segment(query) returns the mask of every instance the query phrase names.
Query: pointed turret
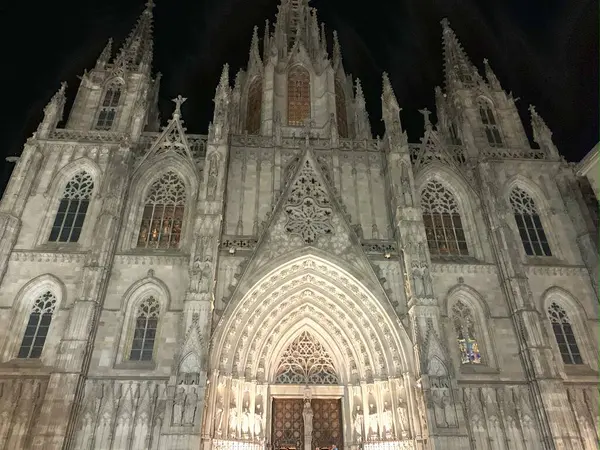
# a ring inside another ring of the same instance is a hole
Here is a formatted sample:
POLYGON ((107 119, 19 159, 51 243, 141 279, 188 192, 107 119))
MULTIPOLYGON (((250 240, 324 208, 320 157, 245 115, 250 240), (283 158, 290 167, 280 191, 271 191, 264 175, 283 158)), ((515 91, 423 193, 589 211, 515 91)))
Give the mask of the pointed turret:
POLYGON ((152 10, 154 6, 153 0, 148 0, 145 8, 139 19, 123 45, 114 61, 115 66, 119 66, 128 68, 132 70, 138 70, 142 72, 149 72, 151 68, 153 49, 153 37, 152 33, 153 21, 153 15, 152 10))
POLYGON ((113 39, 109 38, 108 42, 99 56, 96 63, 96 68, 100 69, 104 69, 104 68, 108 62, 109 62, 112 55, 112 49, 113 39))
POLYGON ((44 109, 44 118, 39 126, 36 134, 38 138, 43 138, 47 137, 49 133, 55 129, 58 123, 62 120, 64 108, 66 101, 66 94, 67 83, 62 81, 60 88, 54 95, 44 109))
POLYGON ((333 31, 333 67, 337 70, 340 66, 342 62, 342 58, 341 49, 338 38, 337 31, 333 31))
POLYGON ((231 99, 231 88, 229 82, 229 67, 226 63, 223 68, 218 86, 217 86, 214 100, 215 106, 213 120, 209 127, 209 141, 219 141, 228 135, 229 131, 229 106, 231 99))
POLYGON ((360 79, 356 78, 355 95, 355 131, 356 139, 371 139, 372 137, 370 125, 366 108, 366 103, 360 79))
POLYGON ((317 58, 321 51, 321 40, 317 18, 315 10, 309 7, 309 0, 281 0, 278 10, 275 26, 275 34, 274 38, 280 57, 288 54, 292 48, 297 48, 301 43, 312 58, 317 58))
POLYGON ((259 45, 258 28, 256 25, 253 30, 253 33, 249 52, 249 56, 248 71, 251 72, 256 69, 262 66, 262 61, 260 55, 259 45))
POLYGON ((457 85, 464 87, 468 87, 480 78, 476 68, 471 62, 454 32, 450 27, 448 19, 444 18, 441 22, 443 30, 443 36, 444 68, 446 80, 446 88, 448 89, 457 85))
POLYGON ((263 59, 266 63, 270 55, 271 49, 271 43, 270 24, 269 19, 265 20, 265 27, 263 39, 263 59))
POLYGON ((392 141, 392 144, 396 144, 400 145, 404 143, 406 136, 403 133, 400 120, 400 108, 387 73, 384 71, 382 78, 383 83, 382 96, 382 116, 385 126, 386 133, 392 141))
POLYGON ((533 132, 534 141, 539 145, 541 149, 545 150, 550 158, 555 159, 561 158, 557 148, 553 142, 552 137, 552 132, 539 114, 534 106, 530 104, 529 111, 531 115, 531 124, 533 132))
POLYGON ((502 91, 502 88, 498 79, 492 69, 487 58, 486 57, 483 61, 484 63, 486 79, 491 89, 497 91, 502 91))

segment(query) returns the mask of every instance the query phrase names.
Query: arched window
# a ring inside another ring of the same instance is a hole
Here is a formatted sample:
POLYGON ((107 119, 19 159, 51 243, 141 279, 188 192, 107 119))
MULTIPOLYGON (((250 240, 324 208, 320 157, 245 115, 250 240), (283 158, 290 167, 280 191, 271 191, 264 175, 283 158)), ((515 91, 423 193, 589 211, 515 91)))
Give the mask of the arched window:
POLYGON ((552 326, 555 338, 564 363, 572 365, 579 364, 583 364, 582 357, 578 347, 570 320, 566 312, 561 306, 554 302, 548 307, 547 313, 552 326))
POLYGON ((261 122, 262 92, 262 79, 259 76, 250 83, 248 90, 247 105, 246 128, 249 134, 256 134, 260 132, 261 122))
POLYGON ((347 121, 346 98, 344 88, 342 82, 336 77, 335 84, 336 106, 336 113, 338 132, 340 137, 344 138, 348 138, 348 125, 347 121))
POLYGON ((480 364, 482 359, 478 343, 475 336, 475 324, 471 310, 466 304, 459 300, 452 308, 452 319, 457 338, 457 343, 459 348, 462 364, 480 364))
POLYGON ((421 204, 423 212, 423 217, 428 243, 429 249, 432 255, 468 255, 468 249, 466 240, 457 203, 451 192, 437 180, 431 180, 426 186, 421 194, 421 204))
POLYGON ((295 66, 288 72, 288 124, 291 126, 299 126, 303 125, 305 120, 310 119, 311 115, 310 104, 310 75, 307 70, 300 66, 295 66))
POLYGON ((552 256, 548 241, 541 222, 534 200, 521 188, 515 186, 510 195, 510 203, 513 211, 520 237, 524 247, 525 251, 528 256, 552 256))
POLYGON ((489 145, 493 147, 501 147, 503 143, 497 122, 494 114, 488 103, 483 100, 479 100, 479 111, 481 120, 483 125, 487 140, 489 145))
POLYGON ((113 83, 108 86, 105 92, 96 124, 96 130, 105 130, 107 131, 111 129, 115 119, 121 96, 121 89, 120 85, 113 83))
POLYGON ((51 291, 46 291, 37 298, 34 303, 18 354, 18 358, 31 359, 40 357, 46 340, 57 300, 56 296, 51 291))
POLYGON ((94 185, 92 177, 89 173, 83 171, 78 173, 70 180, 66 186, 61 199, 49 237, 49 242, 77 242, 80 236, 83 225, 85 219, 94 185))
POLYGON ((160 313, 160 304, 154 297, 150 296, 142 301, 137 310, 136 315, 134 332, 129 359, 132 361, 152 361, 154 346, 160 313))
POLYGON ((452 145, 462 145, 462 141, 458 132, 458 129, 455 122, 451 122, 449 127, 450 141, 452 145))
POLYGON ((177 248, 181 237, 183 217, 186 198, 185 186, 182 180, 176 173, 169 171, 162 176, 152 184, 146 199, 138 240, 137 248, 158 248, 162 249, 177 248))
POLYGON ((331 357, 323 347, 320 342, 305 330, 288 346, 283 355, 276 374, 276 382, 284 384, 338 384, 338 378, 331 357))

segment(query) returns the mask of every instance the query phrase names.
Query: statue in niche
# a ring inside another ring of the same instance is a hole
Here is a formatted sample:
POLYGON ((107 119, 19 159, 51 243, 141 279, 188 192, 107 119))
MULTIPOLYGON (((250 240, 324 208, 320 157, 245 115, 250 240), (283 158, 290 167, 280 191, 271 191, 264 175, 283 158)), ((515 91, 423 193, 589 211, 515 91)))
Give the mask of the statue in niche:
POLYGON ((424 295, 428 297, 433 297, 433 290, 431 277, 430 272, 427 266, 425 265, 422 269, 422 273, 424 289, 424 295))
POLYGON ((238 419, 237 414, 237 410, 235 406, 232 406, 229 412, 229 427, 230 437, 235 438, 237 433, 238 419))
POLYGON ((410 181, 407 164, 403 163, 401 165, 401 184, 404 202, 404 206, 410 207, 413 206, 412 190, 411 189, 410 181))
POLYGON ((444 390, 442 393, 442 405, 444 410, 445 420, 449 427, 453 427, 457 426, 457 421, 456 412, 454 406, 451 401, 450 395, 448 390, 444 390))
POLYGON ((248 436, 250 431, 250 414, 247 402, 242 413, 241 428, 244 436, 248 436))
POLYGON ((388 406, 388 402, 384 402, 384 410, 382 413, 381 421, 383 437, 388 438, 392 437, 393 433, 393 418, 392 413, 388 406))
POLYGON ((432 391, 432 398, 434 406, 434 410, 436 421, 436 426, 444 428, 448 426, 445 418, 445 414, 444 407, 442 401, 442 393, 437 390, 432 391))
POLYGON ((176 392, 173 405, 172 416, 172 420, 173 424, 178 425, 182 424, 184 411, 185 401, 185 390, 181 387, 179 387, 176 392))
POLYGON ((401 398, 399 401, 399 405, 397 409, 398 415, 399 424, 401 429, 401 433, 402 437, 406 437, 408 433, 409 422, 408 421, 408 409, 405 401, 401 398))
POLYGON ((363 432, 364 418, 364 417, 361 411, 360 406, 361 405, 358 405, 354 420, 354 428, 358 442, 362 439, 363 432))
POLYGON ((196 390, 196 388, 192 388, 186 397, 185 402, 184 415, 184 419, 181 423, 190 424, 194 424, 197 408, 198 396, 196 390))
POLYGON ((310 401, 309 399, 305 399, 304 404, 303 412, 302 412, 304 424, 304 430, 305 450, 311 450, 312 444, 313 420, 313 413, 310 401))
POLYGON ((216 408, 216 411, 214 421, 214 428, 215 432, 219 437, 222 433, 222 429, 223 409, 221 403, 219 403, 216 408))
POLYGON ((202 262, 194 263, 195 274, 192 277, 192 291, 199 293, 205 293, 210 291, 210 282, 212 275, 212 264, 207 258, 202 262))
POLYGON ((420 297, 424 295, 423 276, 421 270, 419 267, 413 267, 412 269, 412 273, 413 283, 415 291, 415 296, 420 297))
POLYGON ((369 438, 379 436, 379 416, 374 405, 370 403, 370 411, 368 421, 369 435, 368 433, 369 438))
POLYGON ((258 438, 262 437, 262 412, 259 410, 261 409, 260 405, 257 405, 256 410, 254 417, 254 435, 257 439, 258 438))
POLYGON ((218 165, 218 154, 214 153, 216 154, 211 155, 209 165, 208 177, 207 184, 207 200, 214 200, 216 194, 216 190, 218 181, 218 176, 219 172, 218 165))

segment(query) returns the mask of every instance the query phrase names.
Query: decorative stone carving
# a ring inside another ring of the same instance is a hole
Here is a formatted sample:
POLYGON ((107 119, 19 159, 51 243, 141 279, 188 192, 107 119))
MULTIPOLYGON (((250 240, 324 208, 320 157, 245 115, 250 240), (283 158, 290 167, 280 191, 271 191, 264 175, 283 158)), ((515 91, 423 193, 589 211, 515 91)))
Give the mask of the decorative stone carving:
POLYGON ((207 192, 207 200, 212 201, 215 199, 216 194, 216 190, 218 182, 219 172, 219 154, 215 152, 209 158, 208 165, 207 192))
POLYGON ((360 408, 360 405, 358 405, 357 408, 356 414, 355 414, 353 423, 355 432, 356 440, 360 442, 361 441, 363 436, 364 418, 360 408))
POLYGON ((305 450, 312 450, 312 445, 313 423, 313 413, 311 405, 310 399, 304 399, 304 405, 302 415, 303 415, 304 431, 304 446, 305 450))

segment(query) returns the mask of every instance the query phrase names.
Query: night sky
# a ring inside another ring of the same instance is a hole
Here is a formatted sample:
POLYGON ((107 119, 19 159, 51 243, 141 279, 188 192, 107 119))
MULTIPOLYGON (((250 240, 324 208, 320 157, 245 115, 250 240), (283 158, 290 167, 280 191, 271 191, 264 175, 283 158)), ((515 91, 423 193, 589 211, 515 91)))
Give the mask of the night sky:
MULTIPOLYGON (((598 1, 591 0, 311 0, 330 36, 333 29, 338 30, 346 72, 362 79, 374 134, 383 134, 380 99, 381 72, 388 71, 403 112, 402 121, 411 142, 417 142, 422 133, 422 118, 417 110, 425 106, 434 109, 434 86, 443 83, 440 19, 447 17, 471 59, 482 70, 482 61, 486 56, 504 88, 520 99, 518 105, 529 133, 528 104, 534 104, 553 132, 559 149, 569 161, 578 161, 598 142, 598 41, 598 1)), ((1 80, 4 101, 0 123, 0 193, 14 165, 4 162, 4 156, 21 154, 23 143, 35 130, 43 116, 43 108, 63 80, 69 82, 67 112, 73 101, 83 69, 90 69, 110 36, 119 48, 143 9, 145 0, 58 0, 53 2, 32 0, 0 4, 0 40, 3 50, 1 80)), ((155 10, 155 38, 154 71, 164 73, 160 103, 163 122, 170 116, 174 105, 169 100, 179 94, 189 98, 182 110, 189 133, 206 133, 212 114, 214 92, 223 63, 230 63, 232 80, 237 69, 246 65, 253 25, 258 25, 262 36, 265 19, 273 21, 279 0, 158 0, 155 10)))

